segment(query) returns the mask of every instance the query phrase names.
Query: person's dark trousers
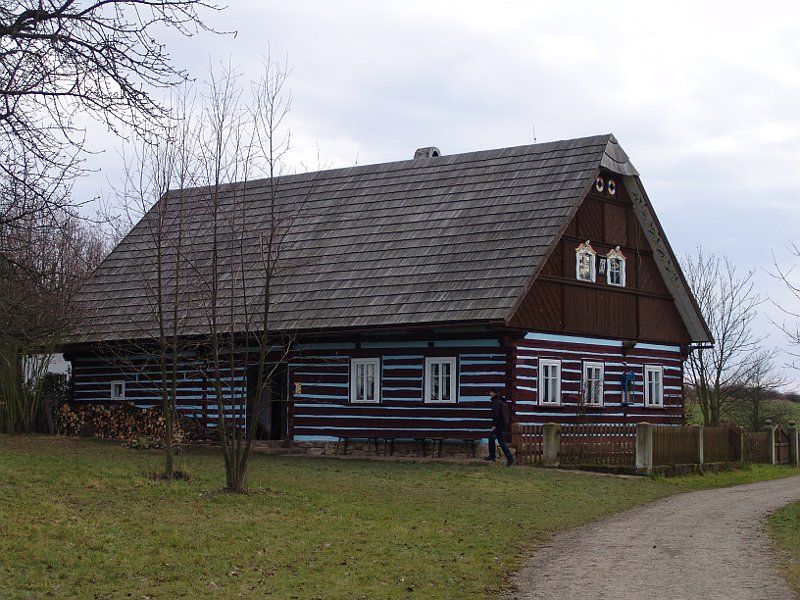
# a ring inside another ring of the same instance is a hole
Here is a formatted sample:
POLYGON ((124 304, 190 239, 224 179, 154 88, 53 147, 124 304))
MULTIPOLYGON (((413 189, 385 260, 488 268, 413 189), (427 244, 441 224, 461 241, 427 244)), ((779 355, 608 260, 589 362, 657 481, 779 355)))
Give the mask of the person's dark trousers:
POLYGON ((489 458, 494 461, 496 457, 496 443, 499 443, 501 449, 507 460, 513 463, 513 456, 504 439, 504 433, 495 428, 492 431, 489 437, 489 458))

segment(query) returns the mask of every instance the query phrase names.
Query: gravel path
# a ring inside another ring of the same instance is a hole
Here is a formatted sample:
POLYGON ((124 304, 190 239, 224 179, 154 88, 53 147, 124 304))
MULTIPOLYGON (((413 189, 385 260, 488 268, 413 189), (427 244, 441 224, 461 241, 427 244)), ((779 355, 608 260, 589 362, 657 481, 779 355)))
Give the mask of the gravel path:
POLYGON ((676 495, 561 534, 535 552, 515 579, 516 591, 506 594, 507 599, 561 598, 566 600, 577 599, 768 599, 772 600, 795 599, 795 595, 781 575, 764 531, 766 515, 786 504, 800 498, 800 476, 728 488, 676 495))

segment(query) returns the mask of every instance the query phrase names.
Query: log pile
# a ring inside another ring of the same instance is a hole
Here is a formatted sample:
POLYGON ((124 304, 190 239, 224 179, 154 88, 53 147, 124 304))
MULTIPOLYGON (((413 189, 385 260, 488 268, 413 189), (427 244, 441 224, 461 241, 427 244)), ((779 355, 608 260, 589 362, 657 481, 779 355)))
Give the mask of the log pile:
MULTIPOLYGON (((56 434, 61 435, 73 435, 123 440, 128 444, 142 446, 144 440, 146 447, 159 447, 163 445, 164 431, 164 419, 160 408, 141 408, 128 404, 105 405, 95 404, 75 404, 71 406, 64 404, 56 414, 56 434)), ((173 439, 176 444, 193 441, 207 437, 207 432, 201 423, 177 414, 173 420, 173 439)))

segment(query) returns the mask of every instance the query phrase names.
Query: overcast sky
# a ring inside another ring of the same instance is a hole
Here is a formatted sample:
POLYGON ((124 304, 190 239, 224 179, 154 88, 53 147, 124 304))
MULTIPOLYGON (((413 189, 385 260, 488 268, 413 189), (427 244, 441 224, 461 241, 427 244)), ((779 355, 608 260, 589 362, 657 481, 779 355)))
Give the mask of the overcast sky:
MULTIPOLYGON (((229 9, 208 19, 219 30, 238 31, 236 36, 203 35, 190 39, 168 38, 175 61, 202 80, 208 63, 230 59, 255 78, 270 44, 273 55, 288 55, 293 103, 291 118, 295 165, 316 163, 317 147, 323 164, 334 167, 411 158, 415 147, 436 145, 446 154, 531 143, 535 134, 538 142, 613 132, 635 164, 675 251, 681 256, 701 243, 707 250, 730 256, 743 272, 754 267, 758 288, 775 300, 787 300, 786 292, 769 276, 773 253, 788 265, 787 243, 800 238, 800 3, 665 2, 661 8, 646 3, 570 2, 344 2, 230 0, 229 9)), ((110 185, 121 177, 114 139, 93 127, 88 138, 95 148, 107 150, 89 162, 100 171, 80 184, 77 191, 84 196, 109 195, 110 185)), ((782 346, 782 337, 764 316, 758 323, 770 346, 782 346)), ((765 312, 779 319, 779 312, 765 303, 765 312)))

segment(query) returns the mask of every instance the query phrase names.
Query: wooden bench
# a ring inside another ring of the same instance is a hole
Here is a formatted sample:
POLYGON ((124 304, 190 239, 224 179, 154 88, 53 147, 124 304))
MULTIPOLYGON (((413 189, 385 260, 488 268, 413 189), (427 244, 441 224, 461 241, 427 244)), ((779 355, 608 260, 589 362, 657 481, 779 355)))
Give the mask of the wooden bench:
POLYGON ((352 436, 339 436, 334 454, 347 455, 349 442, 354 439, 367 439, 370 447, 374 449, 375 456, 381 454, 380 447, 383 443, 383 456, 392 456, 395 448, 395 442, 399 439, 413 439, 419 446, 423 457, 429 456, 428 449, 428 441, 432 442, 433 446, 430 456, 435 457, 441 457, 443 453, 443 447, 446 440, 458 440, 463 442, 465 446, 467 457, 476 458, 476 447, 478 442, 487 437, 489 433, 442 432, 442 434, 434 433, 430 435, 420 436, 411 431, 406 435, 401 431, 393 432, 389 435, 381 435, 376 432, 364 431, 352 436))
MULTIPOLYGON (((343 450, 342 455, 348 455, 347 449, 349 440, 354 438, 347 436, 340 436, 337 441, 335 452, 336 456, 340 454, 340 447, 343 450)), ((379 453, 379 441, 383 439, 382 437, 374 436, 367 437, 368 443, 374 447, 376 456, 379 453)), ((387 453, 384 449, 384 455, 387 453)), ((363 439, 359 437, 358 439, 363 439)))

